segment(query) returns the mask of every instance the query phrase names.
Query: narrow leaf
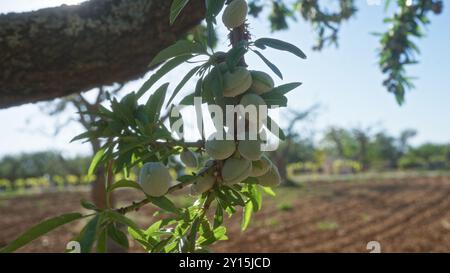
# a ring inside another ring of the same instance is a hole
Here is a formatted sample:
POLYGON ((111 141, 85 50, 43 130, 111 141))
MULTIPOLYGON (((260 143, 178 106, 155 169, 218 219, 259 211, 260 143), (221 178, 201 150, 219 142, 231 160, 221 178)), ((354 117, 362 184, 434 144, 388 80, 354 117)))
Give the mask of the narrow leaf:
POLYGON ((133 188, 137 189, 142 190, 142 189, 138 183, 134 181, 123 179, 122 179, 108 186, 107 191, 108 192, 110 192, 116 189, 121 188, 133 188))
POLYGON ((267 128, 273 133, 278 133, 278 137, 279 139, 284 141, 286 138, 286 137, 283 131, 276 122, 272 120, 268 115, 267 118, 267 128), (275 131, 275 127, 278 128, 278 132, 272 132, 275 131))
POLYGON ((303 59, 307 58, 305 54, 302 51, 302 50, 295 46, 291 44, 277 39, 269 38, 260 38, 254 42, 255 46, 261 49, 265 49, 266 46, 269 47, 279 50, 286 51, 291 53, 303 59))
POLYGON ((167 104, 170 104, 178 93, 184 86, 193 76, 202 66, 198 66, 196 67, 195 67, 189 71, 177 86, 173 92, 167 104))
POLYGON ((159 119, 161 111, 166 95, 169 84, 170 83, 165 83, 156 90, 149 98, 145 106, 145 110, 148 116, 149 117, 154 119, 150 121, 153 123, 157 121, 159 119))
POLYGON ((103 158, 105 154, 105 148, 101 148, 94 156, 89 168, 88 173, 89 177, 91 175, 93 175, 99 164, 103 158))
POLYGON ((115 211, 111 210, 105 212, 105 217, 107 217, 115 221, 123 224, 131 228, 139 234, 140 236, 145 237, 144 233, 142 231, 137 225, 136 223, 127 217, 115 211))
POLYGON ((271 93, 274 92, 281 95, 284 95, 302 85, 302 83, 300 82, 292 82, 294 83, 289 83, 276 87, 269 92, 267 93, 271 93))
POLYGON ((251 218, 253 210, 253 201, 252 203, 249 199, 246 204, 243 210, 243 216, 241 226, 241 230, 244 231, 248 228, 251 218))
POLYGON ((63 225, 76 220, 80 219, 84 216, 79 213, 70 213, 46 220, 21 234, 18 238, 0 250, 0 253, 7 253, 12 252, 18 249, 34 240, 43 235, 63 225))
POLYGON ((176 57, 170 60, 163 65, 144 83, 138 91, 136 96, 139 98, 147 91, 159 80, 165 75, 172 70, 182 63, 183 63, 193 57, 193 55, 189 54, 188 55, 184 55, 176 57))
POLYGON ((97 248, 97 253, 106 253, 107 249, 107 232, 106 228, 102 228, 104 229, 100 230, 97 241, 96 250, 97 248))
POLYGON ((81 249, 81 253, 90 253, 96 238, 97 230, 99 223, 100 215, 97 215, 91 219, 86 225, 80 233, 80 234, 76 240, 80 243, 81 249))
POLYGON ((161 51, 154 57, 149 66, 153 66, 175 57, 183 55, 190 55, 196 53, 203 53, 204 49, 202 45, 188 40, 181 40, 166 48, 161 51))
POLYGON ((149 200, 155 205, 162 209, 175 214, 180 214, 180 211, 171 200, 166 197, 162 196, 163 197, 152 197, 148 196, 149 200))
POLYGON ((172 3, 170 11, 170 24, 172 25, 183 9, 187 4, 188 4, 189 0, 173 0, 172 3))
POLYGON ((254 50, 253 52, 258 55, 269 68, 281 79, 283 79, 283 76, 280 70, 272 63, 261 53, 258 51, 254 50))
POLYGON ((217 16, 223 8, 225 3, 225 0, 206 0, 206 18, 213 18, 217 16))

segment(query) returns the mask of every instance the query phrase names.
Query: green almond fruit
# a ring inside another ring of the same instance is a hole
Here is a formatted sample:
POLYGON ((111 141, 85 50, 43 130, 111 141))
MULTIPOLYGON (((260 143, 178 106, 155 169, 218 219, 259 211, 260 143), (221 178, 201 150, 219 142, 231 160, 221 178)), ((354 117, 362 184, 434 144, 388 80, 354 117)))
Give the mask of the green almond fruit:
POLYGON ((258 177, 263 175, 267 173, 270 169, 272 165, 272 163, 269 158, 265 155, 263 155, 260 160, 252 162, 252 171, 250 176, 254 177, 258 177))
POLYGON ((217 160, 223 160, 233 155, 236 150, 236 145, 234 141, 235 140, 227 140, 227 138, 229 139, 225 133, 223 135, 223 139, 217 139, 218 137, 218 133, 213 133, 208 139, 205 144, 205 149, 208 155, 213 158, 217 160))
POLYGON ((235 28, 243 24, 245 21, 248 11, 248 5, 246 1, 244 0, 233 0, 225 9, 222 18, 222 20, 225 26, 230 29, 235 28))
POLYGON ((263 153, 261 150, 261 141, 259 140, 240 140, 238 144, 238 150, 241 156, 249 160, 254 161, 261 159, 263 153))
POLYGON ((199 167, 198 166, 198 159, 195 153, 188 149, 185 149, 180 155, 180 159, 186 167, 195 168, 199 167))
POLYGON ((241 182, 250 176, 251 171, 252 167, 252 162, 244 158, 234 158, 234 157, 226 160, 223 166, 222 171, 222 177, 225 184, 230 185, 236 184, 241 182))
POLYGON ((252 84, 252 78, 250 72, 246 68, 242 67, 238 67, 232 72, 226 72, 223 77, 224 84, 224 88, 223 93, 224 97, 234 97, 244 93, 249 89, 252 84))
POLYGON ((160 162, 149 162, 144 164, 140 171, 139 178, 139 183, 144 192, 148 195, 154 197, 159 197, 165 195, 169 189, 172 178, 171 177, 168 169, 165 165, 160 162))
POLYGON ((204 193, 211 189, 214 185, 215 181, 215 178, 212 176, 208 174, 204 174, 203 176, 198 176, 195 180, 191 187, 191 194, 194 195, 199 195, 204 193))
POLYGON ((252 123, 255 124, 259 124, 267 118, 267 106, 263 98, 260 96, 254 93, 245 93, 247 94, 243 95, 241 99, 239 104, 243 106, 245 108, 243 109, 238 109, 240 110, 240 114, 243 116, 252 123), (266 110, 264 114, 259 113, 264 110, 266 110), (252 105, 256 107, 250 107, 248 106, 253 106, 252 105), (263 106, 266 109, 262 109, 263 106))
POLYGON ((278 186, 281 182, 281 177, 279 173, 278 168, 273 164, 272 163, 271 167, 268 172, 261 176, 257 177, 258 183, 263 186, 268 187, 274 187, 278 186))
POLYGON ((254 71, 254 70, 250 72, 252 77, 252 84, 250 90, 251 90, 257 94, 263 94, 268 92, 274 88, 274 81, 270 75, 264 72, 260 71, 254 71))

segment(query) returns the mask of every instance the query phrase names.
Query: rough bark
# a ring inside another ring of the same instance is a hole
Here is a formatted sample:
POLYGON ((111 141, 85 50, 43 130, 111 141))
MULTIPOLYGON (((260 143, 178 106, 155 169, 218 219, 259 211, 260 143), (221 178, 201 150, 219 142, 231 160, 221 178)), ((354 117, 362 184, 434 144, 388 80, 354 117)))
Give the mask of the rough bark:
POLYGON ((196 0, 190 2, 172 27, 168 22, 171 1, 165 0, 92 0, 78 5, 43 9, 33 12, 0 15, 0 108, 49 99, 89 90, 95 87, 127 82, 139 78, 149 71, 148 64, 159 51, 174 42, 202 20, 204 13, 204 1, 196 0))

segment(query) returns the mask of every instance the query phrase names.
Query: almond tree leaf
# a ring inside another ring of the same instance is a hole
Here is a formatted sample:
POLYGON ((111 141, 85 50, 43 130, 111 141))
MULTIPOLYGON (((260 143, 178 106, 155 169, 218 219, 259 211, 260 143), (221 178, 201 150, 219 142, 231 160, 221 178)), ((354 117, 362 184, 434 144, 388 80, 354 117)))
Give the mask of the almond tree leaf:
POLYGON ((63 225, 79 219, 83 218, 83 215, 79 213, 67 213, 69 214, 64 214, 44 221, 36 225, 23 233, 16 239, 6 246, 4 248, 0 249, 0 253, 7 253, 12 252, 18 249, 34 240, 43 235, 63 225))
POLYGON ((206 0, 206 18, 213 18, 217 16, 223 8, 226 0, 206 0))
POLYGON ((154 197, 148 196, 147 198, 155 205, 162 209, 166 211, 171 212, 175 214, 180 215, 181 213, 180 209, 176 207, 176 206, 171 200, 164 196, 158 197, 154 197))
POLYGON ((170 24, 172 25, 175 21, 185 6, 188 4, 189 0, 173 0, 172 3, 170 10, 170 24))
POLYGON ((271 93, 276 93, 280 95, 284 95, 302 85, 302 83, 300 82, 292 82, 294 83, 289 83, 282 85, 276 87, 266 94, 271 93))
POLYGON ((150 67, 158 64, 175 57, 183 55, 188 55, 201 53, 205 52, 204 46, 199 43, 187 40, 179 40, 174 44, 164 49, 157 54, 153 59, 149 65, 150 67))
POLYGON ((158 119, 159 121, 161 111, 166 95, 169 84, 170 83, 165 83, 156 90, 149 98, 145 106, 145 109, 148 116, 149 117, 153 118, 152 123, 155 123, 158 119))
POLYGON ((172 70, 181 64, 193 57, 192 53, 186 55, 178 56, 168 61, 157 70, 141 87, 138 91, 136 96, 139 98, 147 91, 159 80, 165 75, 172 70))
POLYGON ((135 222, 130 219, 127 217, 113 210, 109 210, 104 212, 104 216, 115 221, 123 224, 127 226, 132 229, 140 235, 140 236, 145 237, 145 235, 135 222))
POLYGON ((267 117, 267 127, 271 132, 275 129, 271 127, 277 127, 278 129, 278 137, 279 139, 284 141, 286 138, 286 137, 283 131, 275 121, 268 116, 267 117))
POLYGON ((141 186, 136 182, 134 181, 123 179, 122 179, 108 186, 107 191, 108 192, 121 188, 133 188, 137 189, 142 190, 141 186))
POLYGON ((283 79, 283 76, 280 70, 272 63, 261 53, 259 51, 253 50, 254 53, 258 55, 269 68, 281 79, 283 79))
POLYGON ((201 65, 196 67, 195 67, 188 72, 177 86, 173 92, 167 104, 170 104, 178 93, 183 87, 194 75, 202 66, 201 65))
POLYGON ((252 203, 249 199, 246 204, 243 210, 243 216, 241 226, 241 230, 244 231, 248 228, 251 218, 253 211, 253 201, 252 203))
POLYGON ((97 231, 99 224, 100 215, 97 215, 91 219, 85 226, 75 240, 79 242, 80 244, 81 249, 81 253, 90 253, 96 238, 97 231))
POLYGON ((277 39, 269 38, 261 38, 257 40, 254 43, 255 46, 261 49, 265 49, 266 47, 270 47, 275 49, 289 52, 303 59, 307 58, 303 51, 294 45, 291 44, 277 39))

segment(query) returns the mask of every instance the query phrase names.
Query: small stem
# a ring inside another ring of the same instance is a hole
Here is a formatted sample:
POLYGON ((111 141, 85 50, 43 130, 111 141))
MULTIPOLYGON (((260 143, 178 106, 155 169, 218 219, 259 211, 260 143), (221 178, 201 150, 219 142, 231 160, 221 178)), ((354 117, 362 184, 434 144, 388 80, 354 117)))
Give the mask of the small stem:
MULTIPOLYGON (((133 202, 132 205, 131 205, 117 209, 115 210, 118 212, 122 214, 125 214, 130 212, 139 210, 142 207, 148 204, 149 203, 151 203, 151 198, 146 198, 138 202, 133 202)), ((191 182, 180 183, 170 187, 167 193, 172 193, 178 190, 180 190, 189 185, 193 183, 193 181, 189 181, 191 182)))
POLYGON ((161 145, 165 147, 170 146, 172 147, 177 146, 188 147, 192 147, 203 148, 204 146, 204 141, 202 140, 198 140, 200 141, 192 142, 175 141, 165 142, 153 142, 148 144, 148 145, 155 146, 161 146, 161 145))

